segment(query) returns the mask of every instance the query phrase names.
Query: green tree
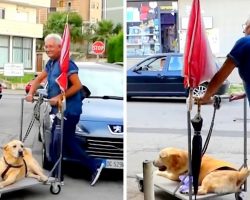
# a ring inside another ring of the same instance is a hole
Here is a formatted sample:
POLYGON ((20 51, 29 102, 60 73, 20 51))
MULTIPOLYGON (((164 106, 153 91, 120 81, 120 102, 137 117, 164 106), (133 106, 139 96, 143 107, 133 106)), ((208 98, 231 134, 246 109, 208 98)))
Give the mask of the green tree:
POLYGON ((92 37, 93 42, 94 41, 99 40, 106 42, 114 33, 114 25, 112 21, 108 20, 101 20, 103 21, 99 21, 94 28, 94 33, 92 37))
MULTIPOLYGON (((67 18, 67 12, 55 12, 50 14, 46 24, 45 23, 44 30, 44 37, 49 34, 52 33, 58 33, 62 35, 67 18)), ((81 16, 77 13, 73 12, 70 12, 68 16, 68 23, 70 28, 71 40, 74 42, 82 41, 83 37, 82 36, 82 20, 81 16)))

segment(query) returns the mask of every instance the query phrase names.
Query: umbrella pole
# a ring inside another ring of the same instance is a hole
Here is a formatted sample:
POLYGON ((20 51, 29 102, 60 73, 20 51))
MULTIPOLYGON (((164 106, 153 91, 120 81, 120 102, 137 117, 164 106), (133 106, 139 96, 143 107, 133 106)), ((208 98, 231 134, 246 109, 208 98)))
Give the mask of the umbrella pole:
POLYGON ((189 200, 192 200, 192 170, 191 153, 191 118, 192 102, 192 97, 193 89, 190 88, 189 92, 189 96, 186 101, 187 103, 187 121, 188 137, 188 171, 189 181, 190 179, 189 184, 189 200))

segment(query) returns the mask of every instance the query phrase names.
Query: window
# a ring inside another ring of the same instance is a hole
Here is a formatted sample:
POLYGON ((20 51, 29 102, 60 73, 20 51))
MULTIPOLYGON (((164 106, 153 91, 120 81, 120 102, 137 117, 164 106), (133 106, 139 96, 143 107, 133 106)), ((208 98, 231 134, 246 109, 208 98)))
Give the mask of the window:
POLYGON ((56 7, 53 7, 49 8, 49 13, 52 12, 56 12, 56 7))
POLYGON ((169 71, 171 71, 182 70, 183 66, 183 57, 177 56, 173 56, 170 58, 169 67, 169 71))
POLYGON ((4 8, 0 8, 0 19, 5 19, 5 9, 4 8))
POLYGON ((5 66, 3 65, 9 62, 9 38, 8 36, 4 36, 0 35, 0 68, 2 68, 5 66))
POLYGON ((91 9, 95 9, 95 2, 92 2, 91 5, 91 9))
POLYGON ((30 69, 32 66, 32 40, 33 39, 29 38, 13 37, 13 59, 13 63, 23 63, 25 69, 30 69))
POLYGON ((164 66, 166 62, 166 58, 165 57, 161 57, 159 58, 150 58, 142 63, 138 66, 138 69, 144 71, 162 71, 164 66))
POLYGON ((58 2, 59 7, 63 7, 64 6, 64 2, 65 1, 61 0, 58 2))

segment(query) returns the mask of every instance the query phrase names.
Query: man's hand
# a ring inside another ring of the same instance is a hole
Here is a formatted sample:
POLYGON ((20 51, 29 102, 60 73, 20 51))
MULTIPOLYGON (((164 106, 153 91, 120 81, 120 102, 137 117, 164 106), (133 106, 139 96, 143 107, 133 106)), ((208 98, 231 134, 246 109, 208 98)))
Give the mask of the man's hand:
POLYGON ((34 100, 33 95, 32 94, 28 94, 25 98, 26 101, 29 102, 33 102, 34 100))
POLYGON ((62 94, 60 94, 56 96, 50 99, 49 98, 49 102, 51 106, 55 106, 61 104, 62 98, 62 94))
POLYGON ((202 105, 209 104, 213 103, 213 99, 209 97, 210 98, 205 98, 204 96, 202 97, 196 97, 194 98, 194 102, 199 105, 202 105))
POLYGON ((229 100, 230 102, 236 100, 242 99, 245 98, 246 94, 244 93, 239 93, 241 94, 237 93, 233 93, 232 95, 231 93, 229 100))

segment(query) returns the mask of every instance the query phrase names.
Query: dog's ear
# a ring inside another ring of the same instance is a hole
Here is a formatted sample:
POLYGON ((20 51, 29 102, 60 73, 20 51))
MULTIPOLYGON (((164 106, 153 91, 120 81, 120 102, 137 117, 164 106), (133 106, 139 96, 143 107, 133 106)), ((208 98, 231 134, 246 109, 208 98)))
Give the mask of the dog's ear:
POLYGON ((27 155, 32 153, 31 149, 26 147, 24 147, 23 151, 24 149, 24 155, 27 155))
POLYGON ((8 144, 6 144, 0 148, 3 150, 7 150, 8 146, 8 144))
POLYGON ((159 156, 160 158, 164 158, 167 157, 168 153, 165 151, 160 151, 159 156))

